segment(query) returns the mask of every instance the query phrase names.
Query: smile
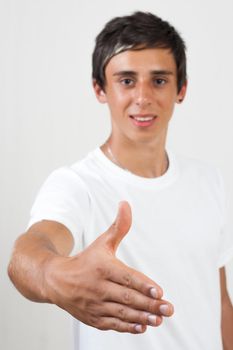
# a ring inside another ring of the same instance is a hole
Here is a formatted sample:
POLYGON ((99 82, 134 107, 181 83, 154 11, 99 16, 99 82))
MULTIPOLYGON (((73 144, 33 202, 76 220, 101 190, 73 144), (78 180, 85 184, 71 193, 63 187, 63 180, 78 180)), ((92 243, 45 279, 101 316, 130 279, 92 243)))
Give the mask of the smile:
POLYGON ((134 125, 138 126, 147 127, 152 125, 154 121, 157 117, 158 116, 152 115, 130 115, 130 117, 132 120, 134 124, 134 125))
POLYGON ((130 115, 130 117, 136 120, 141 121, 147 121, 152 120, 157 117, 154 115, 130 115))

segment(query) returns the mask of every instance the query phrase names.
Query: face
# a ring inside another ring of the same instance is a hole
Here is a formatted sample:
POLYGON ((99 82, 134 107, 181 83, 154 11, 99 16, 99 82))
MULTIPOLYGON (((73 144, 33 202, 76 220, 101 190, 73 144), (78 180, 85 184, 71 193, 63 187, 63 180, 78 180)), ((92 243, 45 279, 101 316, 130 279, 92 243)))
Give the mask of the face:
POLYGON ((134 51, 125 51, 115 56, 110 60, 105 69, 106 83, 104 91, 94 81, 94 87, 97 98, 102 103, 107 103, 110 110, 112 126, 112 138, 118 142, 122 142, 127 141, 135 143, 140 142, 148 143, 159 142, 165 142, 168 124, 171 118, 175 104, 185 97, 186 87, 184 85, 178 95, 177 90, 177 76, 175 60, 169 50, 152 48, 134 51))

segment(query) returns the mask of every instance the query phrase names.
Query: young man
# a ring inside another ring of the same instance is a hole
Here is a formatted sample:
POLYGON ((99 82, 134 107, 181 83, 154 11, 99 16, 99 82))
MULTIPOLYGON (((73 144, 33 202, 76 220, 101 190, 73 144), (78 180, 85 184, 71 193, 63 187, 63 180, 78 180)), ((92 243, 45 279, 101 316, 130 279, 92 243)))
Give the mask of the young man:
POLYGON ((187 89, 185 45, 180 36, 170 24, 149 13, 137 12, 130 16, 116 18, 109 22, 98 36, 93 56, 93 85, 98 100, 102 103, 107 103, 110 111, 112 129, 108 140, 84 159, 70 167, 61 168, 51 174, 40 191, 33 207, 27 232, 17 240, 9 267, 9 274, 14 284, 22 294, 31 300, 56 304, 71 314, 75 319, 76 349, 154 349, 233 350, 233 309, 227 292, 224 265, 233 255, 233 242, 225 227, 224 196, 221 177, 216 170, 200 162, 176 156, 166 150, 167 130, 175 104, 183 101, 187 89))

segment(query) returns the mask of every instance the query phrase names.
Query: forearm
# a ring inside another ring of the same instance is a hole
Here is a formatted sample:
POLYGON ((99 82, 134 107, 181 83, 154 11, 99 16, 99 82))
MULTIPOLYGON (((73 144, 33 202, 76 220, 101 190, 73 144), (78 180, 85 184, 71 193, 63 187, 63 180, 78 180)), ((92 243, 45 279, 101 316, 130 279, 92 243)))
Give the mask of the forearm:
POLYGON ((229 298, 222 306, 222 335, 224 350, 233 350, 233 308, 230 300, 229 298))
POLYGON ((27 233, 20 236, 16 242, 8 268, 8 273, 10 278, 17 289, 27 298, 33 301, 40 302, 49 302, 46 291, 46 266, 50 260, 58 254, 55 247, 49 239, 38 233, 34 234, 27 233))
POLYGON ((114 330, 119 332, 138 333, 144 333, 149 325, 156 327, 162 323, 163 317, 171 317, 174 311, 173 305, 167 301, 162 299, 163 291, 154 281, 140 272, 131 268, 116 258, 115 254, 119 244, 129 230, 131 223, 131 212, 128 203, 123 202, 119 208, 116 219, 106 232, 101 234, 87 247, 81 252, 73 256, 69 256, 73 246, 73 237, 68 229, 56 222, 43 220, 31 227, 27 234, 23 235, 17 240, 9 268, 9 275, 13 282, 22 294, 33 301, 52 303, 65 310, 81 322, 102 330, 114 330))

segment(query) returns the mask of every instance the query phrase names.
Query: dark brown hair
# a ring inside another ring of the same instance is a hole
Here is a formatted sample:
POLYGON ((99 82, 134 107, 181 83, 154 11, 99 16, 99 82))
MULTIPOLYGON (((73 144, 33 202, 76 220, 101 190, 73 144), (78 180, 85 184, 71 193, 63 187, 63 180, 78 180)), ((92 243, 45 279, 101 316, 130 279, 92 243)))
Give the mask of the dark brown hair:
POLYGON ((105 86, 105 68, 110 59, 115 55, 126 50, 134 50, 148 48, 162 48, 169 49, 173 55, 176 63, 177 71, 177 88, 179 93, 186 80, 186 49, 184 41, 174 27, 154 14, 146 12, 136 12, 131 15, 114 18, 108 22, 96 38, 96 43, 92 57, 92 77, 99 85, 103 90, 105 86))

